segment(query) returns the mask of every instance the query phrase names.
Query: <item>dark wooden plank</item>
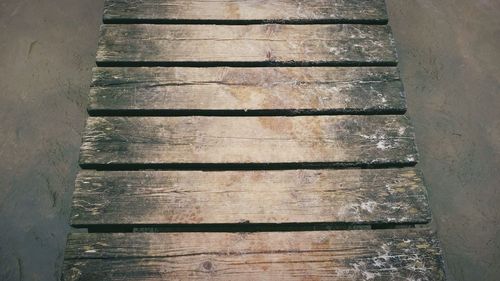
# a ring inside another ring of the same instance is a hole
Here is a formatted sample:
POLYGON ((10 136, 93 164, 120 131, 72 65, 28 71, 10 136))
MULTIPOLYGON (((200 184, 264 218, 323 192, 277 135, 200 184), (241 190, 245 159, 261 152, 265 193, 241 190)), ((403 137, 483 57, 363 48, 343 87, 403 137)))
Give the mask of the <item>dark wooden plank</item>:
POLYGON ((83 171, 78 175, 73 200, 72 225, 118 224, 223 224, 247 222, 252 223, 313 223, 317 222, 376 223, 422 223, 431 220, 425 191, 421 178, 414 168, 401 169, 303 170, 271 171, 116 171, 83 171))
POLYGON ((64 281, 133 280, 379 280, 423 280, 434 281, 445 280, 441 252, 435 235, 427 229, 400 229, 396 230, 342 231, 243 233, 146 233, 108 234, 70 234, 65 256, 64 281))
POLYGON ((93 70, 93 84, 90 95, 89 112, 96 115, 100 112, 162 111, 167 113, 201 111, 215 112, 220 111, 243 111, 249 114, 256 111, 267 113, 289 111, 289 114, 299 114, 319 112, 337 113, 354 112, 360 113, 387 112, 404 112, 406 108, 402 85, 397 69, 393 67, 358 67, 354 68, 336 67, 288 67, 254 68, 223 67, 205 68, 174 67, 160 68, 141 67, 137 68, 98 68, 93 70))
POLYGON ((364 164, 415 163, 417 155, 414 140, 413 130, 406 116, 375 116, 310 116, 288 117, 131 117, 90 117, 87 122, 87 126, 81 150, 80 161, 81 165, 104 164, 154 164, 187 163, 317 163, 364 164))
POLYGON ((389 26, 377 25, 286 25, 276 24, 254 25, 151 25, 147 24, 135 25, 111 25, 102 25, 97 57, 98 66, 108 63, 153 63, 172 62, 219 63, 223 62, 258 63, 281 62, 285 63, 346 64, 374 63, 385 64, 395 64, 397 59, 391 32, 389 26))
POLYGON ((300 20, 365 21, 374 21, 387 22, 387 17, 384 0, 322 0, 318 1, 274 0, 242 0, 238 1, 230 0, 212 1, 206 0, 108 0, 105 3, 104 21, 119 20, 124 21, 136 20, 134 21, 149 20, 153 21, 172 20, 250 20, 277 21, 300 20))

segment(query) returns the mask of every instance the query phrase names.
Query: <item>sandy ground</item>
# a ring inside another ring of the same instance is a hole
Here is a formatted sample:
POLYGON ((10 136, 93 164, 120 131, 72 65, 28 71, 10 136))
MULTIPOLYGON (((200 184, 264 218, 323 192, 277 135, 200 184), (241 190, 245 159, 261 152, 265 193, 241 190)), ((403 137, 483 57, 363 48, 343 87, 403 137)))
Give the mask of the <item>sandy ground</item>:
POLYGON ((86 116, 85 110, 91 77, 91 70, 95 60, 96 45, 103 5, 103 0, 42 0, 38 1, 18 0, 0 0, 0 130, 1 134, 0 153, 0 281, 19 280, 58 280, 67 232, 71 197, 74 186, 81 135, 86 116))
MULTIPOLYGON (((496 54, 500 47, 500 2, 496 0, 416 0, 412 1, 388 0, 391 24, 396 38, 401 62, 400 66, 406 89, 410 115, 414 120, 423 171, 429 191, 434 218, 433 226, 437 229, 447 260, 449 280, 500 280, 500 210, 497 203, 500 199, 500 57, 496 54)), ((0 280, 58 280, 68 226, 69 210, 77 164, 81 134, 86 116, 85 107, 95 55, 99 24, 102 13, 102 0, 5 0, 0 3, 0 133, 0 280)))
POLYGON ((429 193, 435 225, 445 252, 450 280, 500 280, 500 159, 500 55, 500 0, 459 1, 455 0, 421 0, 413 1, 387 0, 390 18, 400 57, 400 68, 406 91, 410 115, 416 128, 417 143, 421 157, 421 165, 429 193))

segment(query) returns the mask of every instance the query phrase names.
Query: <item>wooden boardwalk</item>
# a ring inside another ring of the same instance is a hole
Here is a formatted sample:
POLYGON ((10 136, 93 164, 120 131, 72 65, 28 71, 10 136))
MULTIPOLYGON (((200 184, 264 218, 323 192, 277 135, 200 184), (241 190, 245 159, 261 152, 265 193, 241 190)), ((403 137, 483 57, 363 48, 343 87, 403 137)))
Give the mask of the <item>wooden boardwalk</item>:
POLYGON ((414 166, 418 160, 412 125, 405 115, 406 103, 397 67, 397 56, 383 0, 330 0, 308 1, 286 0, 106 0, 105 10, 88 110, 89 114, 80 155, 81 171, 76 180, 71 221, 74 231, 69 237, 66 250, 63 277, 65 281, 181 280, 445 280, 440 249, 435 234, 426 226, 431 217, 421 173, 414 166))

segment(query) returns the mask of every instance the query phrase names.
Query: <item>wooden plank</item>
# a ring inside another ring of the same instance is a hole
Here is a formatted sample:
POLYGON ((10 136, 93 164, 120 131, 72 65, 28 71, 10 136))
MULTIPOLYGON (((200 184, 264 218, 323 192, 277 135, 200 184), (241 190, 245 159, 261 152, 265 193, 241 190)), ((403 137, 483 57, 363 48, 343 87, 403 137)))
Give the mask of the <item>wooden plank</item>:
POLYGON ((224 224, 245 222, 250 223, 313 223, 317 222, 376 223, 422 223, 431 220, 425 191, 421 178, 413 167, 404 169, 316 170, 254 171, 110 171, 83 171, 78 175, 73 200, 72 225, 118 224, 224 224))
POLYGON ((414 142, 413 130, 406 116, 309 116, 287 117, 198 117, 92 117, 88 119, 80 156, 80 165, 105 164, 165 164, 188 163, 216 163, 220 164, 237 163, 314 163, 361 164, 415 163, 417 154, 414 142))
POLYGON ((114 234, 70 234, 66 250, 63 280, 67 281, 128 280, 374 280, 445 280, 441 255, 437 239, 429 229, 400 229, 396 230, 342 231, 243 233, 136 233, 114 234))
POLYGON ((322 0, 318 1, 272 0, 246 0, 242 1, 226 0, 217 1, 203 0, 124 0, 107 0, 105 4, 104 21, 143 21, 148 20, 153 21, 184 20, 190 21, 195 20, 227 20, 266 21, 315 20, 387 22, 387 16, 384 0, 322 0))
POLYGON ((249 114, 253 112, 268 113, 289 111, 293 114, 299 114, 319 112, 335 113, 358 112, 405 112, 406 108, 402 85, 397 69, 393 67, 358 67, 354 68, 336 67, 298 67, 246 68, 230 67, 196 68, 177 67, 157 68, 142 67, 136 68, 98 68, 93 70, 93 84, 90 95, 89 112, 113 112, 152 111, 172 113, 178 112, 207 111, 211 112, 224 111, 243 111, 249 114))
POLYGON ((277 62, 299 64, 307 63, 318 64, 361 64, 366 63, 389 64, 394 65, 397 61, 392 35, 389 27, 381 25, 287 25, 275 24, 253 25, 151 25, 147 24, 133 25, 124 24, 120 25, 106 24, 101 27, 101 33, 97 55, 97 61, 98 65, 121 63, 145 63, 149 64, 177 62, 184 63, 198 63, 202 62, 219 63, 229 62, 234 63, 264 63, 277 62))

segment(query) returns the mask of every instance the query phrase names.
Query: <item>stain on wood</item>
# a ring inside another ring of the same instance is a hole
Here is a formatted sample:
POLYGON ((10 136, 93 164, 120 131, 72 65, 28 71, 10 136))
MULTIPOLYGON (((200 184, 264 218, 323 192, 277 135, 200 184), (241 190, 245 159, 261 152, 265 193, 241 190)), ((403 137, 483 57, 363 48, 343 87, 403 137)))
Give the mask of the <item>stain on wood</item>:
POLYGON ((337 113, 352 113, 405 112, 406 107, 402 84, 397 69, 393 67, 358 67, 354 68, 338 67, 263 67, 251 68, 227 67, 201 68, 181 67, 153 68, 149 67, 121 68, 98 67, 93 70, 93 81, 88 109, 90 113, 94 115, 104 112, 118 114, 138 112, 150 112, 174 114, 187 114, 191 112, 213 114, 221 112, 245 114, 257 113, 276 114, 337 113))
POLYGON ((436 281, 445 280, 438 242, 434 234, 427 229, 400 229, 395 230, 339 231, 244 233, 153 233, 101 234, 72 234, 69 238, 65 256, 64 281, 128 280, 417 280, 436 281))
POLYGON ((331 0, 309 1, 285 0, 278 1, 274 0, 253 0, 239 1, 223 0, 219 1, 199 0, 171 0, 167 1, 161 0, 106 0, 105 4, 104 21, 129 21, 134 20, 138 21, 145 20, 155 21, 168 20, 183 20, 187 21, 200 20, 242 20, 251 21, 260 20, 264 21, 311 20, 356 21, 379 22, 383 23, 387 21, 387 15, 384 0, 331 0))
POLYGON ((284 117, 92 117, 88 119, 81 149, 80 162, 83 166, 95 164, 161 164, 206 163, 231 164, 238 163, 328 163, 349 165, 368 164, 414 164, 417 157, 413 129, 407 117, 400 115, 388 115, 386 116, 308 116, 284 117))
POLYGON ((326 25, 283 25, 279 24, 245 25, 158 25, 142 24, 138 25, 122 24, 106 24, 101 27, 101 33, 97 55, 97 65, 104 65, 116 63, 146 63, 193 62, 197 63, 204 62, 218 63, 223 62, 271 63, 276 62, 299 64, 388 64, 393 65, 398 61, 390 28, 386 25, 356 25, 352 24, 326 25))

